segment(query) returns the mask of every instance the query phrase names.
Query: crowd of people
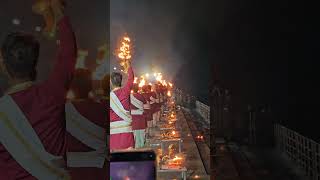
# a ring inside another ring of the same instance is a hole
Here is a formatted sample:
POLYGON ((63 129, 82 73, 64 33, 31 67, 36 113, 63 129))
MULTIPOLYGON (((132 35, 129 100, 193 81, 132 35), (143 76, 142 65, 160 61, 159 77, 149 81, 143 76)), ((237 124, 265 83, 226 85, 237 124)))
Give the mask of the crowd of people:
POLYGON ((122 74, 119 72, 113 72, 111 75, 110 86, 111 84, 110 101, 110 151, 114 151, 145 148, 146 137, 149 136, 150 128, 154 127, 157 121, 159 121, 161 108, 166 100, 167 96, 168 87, 157 80, 153 85, 149 84, 140 85, 140 83, 136 80, 139 78, 134 78, 134 73, 130 61, 126 61, 125 67, 128 76, 126 84, 122 87, 122 74))

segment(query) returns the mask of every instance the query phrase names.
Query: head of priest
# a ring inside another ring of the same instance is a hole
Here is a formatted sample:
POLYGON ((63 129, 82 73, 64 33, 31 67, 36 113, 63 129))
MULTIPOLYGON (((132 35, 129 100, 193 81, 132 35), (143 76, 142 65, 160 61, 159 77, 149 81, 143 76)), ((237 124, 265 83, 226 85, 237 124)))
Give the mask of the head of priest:
POLYGON ((9 86, 13 86, 22 83, 30 81, 34 81, 36 78, 37 72, 36 68, 38 60, 39 54, 40 45, 33 35, 28 34, 20 32, 15 32, 7 35, 4 40, 1 47, 0 69, 2 73, 7 75, 9 86))
POLYGON ((72 82, 71 83, 70 88, 72 91, 74 95, 75 99, 87 99, 89 96, 89 94, 92 90, 92 81, 91 79, 92 73, 90 70, 86 69, 76 69, 74 73, 72 82))
POLYGON ((113 72, 111 75, 110 81, 111 89, 112 90, 116 89, 121 87, 122 81, 122 74, 118 72, 113 72))

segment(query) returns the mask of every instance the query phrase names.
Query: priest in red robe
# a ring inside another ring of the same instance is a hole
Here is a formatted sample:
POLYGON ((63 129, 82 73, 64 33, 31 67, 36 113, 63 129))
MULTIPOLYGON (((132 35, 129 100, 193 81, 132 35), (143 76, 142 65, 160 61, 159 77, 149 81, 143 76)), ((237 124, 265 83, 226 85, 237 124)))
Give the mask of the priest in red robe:
POLYGON ((106 167, 106 158, 107 152, 106 137, 107 117, 108 113, 104 105, 95 101, 93 98, 89 98, 89 94, 92 89, 91 72, 86 69, 77 69, 74 76, 70 89, 76 97, 66 104, 66 116, 68 136, 67 134, 68 148, 67 159, 69 171, 71 175, 72 179, 87 180, 91 179, 104 180, 107 178, 108 169, 106 167))
MULTIPOLYGON (((28 125, 35 139, 28 138, 23 135, 19 137, 25 138, 25 143, 34 143, 30 141, 39 139, 37 146, 41 147, 42 151, 51 157, 63 157, 65 158, 48 161, 46 158, 43 159, 54 171, 46 166, 37 164, 53 175, 62 179, 67 179, 68 177, 63 170, 65 166, 67 143, 65 113, 65 108, 66 96, 74 71, 77 53, 76 42, 72 28, 68 18, 64 16, 62 4, 58 1, 52 1, 52 8, 57 22, 59 45, 58 44, 57 56, 51 74, 47 80, 38 84, 34 83, 37 72, 37 64, 39 53, 39 43, 32 35, 21 33, 11 33, 6 37, 1 49, 3 67, 8 76, 10 87, 6 91, 4 97, 0 98, 0 105, 3 98, 11 99, 13 105, 25 120, 23 123, 28 125)), ((7 146, 8 144, 1 139, 0 150, 0 180, 14 180, 18 179, 31 180, 42 179, 37 177, 48 176, 43 172, 32 170, 32 166, 26 166, 29 162, 36 163, 39 161, 24 157, 35 157, 34 149, 27 148, 22 142, 22 147, 30 151, 20 158, 19 154, 14 154, 13 151, 9 152, 7 146)), ((7 120, 13 122, 22 119, 18 118, 6 119, 5 116, 0 116, 0 121, 7 120)), ((0 113, 2 115, 11 113, 4 110, 1 106, 0 113)), ((23 149, 19 149, 22 153, 23 149)))
POLYGON ((144 111, 147 106, 147 102, 143 96, 142 94, 138 93, 139 86, 136 84, 133 87, 133 91, 131 94, 131 99, 130 97, 131 102, 131 106, 132 124, 132 128, 134 135, 135 144, 135 148, 140 148, 144 147, 145 142, 146 132, 147 123, 144 111))
POLYGON ((126 66, 128 76, 126 84, 121 88, 122 82, 122 74, 115 72, 111 74, 110 84, 112 90, 110 93, 110 151, 125 149, 134 148, 134 138, 132 128, 132 118, 130 112, 130 95, 134 80, 134 76, 130 61, 127 61, 125 66, 126 66))

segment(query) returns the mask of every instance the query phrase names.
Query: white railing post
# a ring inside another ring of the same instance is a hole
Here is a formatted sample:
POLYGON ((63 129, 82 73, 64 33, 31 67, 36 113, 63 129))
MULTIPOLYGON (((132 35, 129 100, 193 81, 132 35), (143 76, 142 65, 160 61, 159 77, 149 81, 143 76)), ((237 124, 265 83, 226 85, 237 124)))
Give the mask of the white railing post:
POLYGON ((284 152, 288 157, 291 160, 303 171, 306 176, 310 178, 310 180, 320 180, 320 152, 319 154, 320 148, 320 144, 310 139, 303 136, 296 132, 278 124, 275 124, 275 134, 276 144, 280 151, 284 152))

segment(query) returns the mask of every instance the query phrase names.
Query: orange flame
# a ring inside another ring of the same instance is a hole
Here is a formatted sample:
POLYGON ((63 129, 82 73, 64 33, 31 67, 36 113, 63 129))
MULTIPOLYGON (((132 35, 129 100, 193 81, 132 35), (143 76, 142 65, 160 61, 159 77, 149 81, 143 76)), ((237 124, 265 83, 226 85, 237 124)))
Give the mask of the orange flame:
POLYGON ((162 74, 160 73, 158 73, 157 77, 156 75, 156 80, 160 82, 162 81, 162 74))
POLYGON ((142 78, 138 86, 141 88, 142 87, 145 85, 145 80, 146 79, 142 78))
POLYGON ((167 96, 171 97, 171 91, 168 91, 167 94, 167 96))
POLYGON ((130 60, 131 58, 130 40, 130 38, 128 37, 124 37, 122 42, 121 43, 121 47, 120 45, 118 56, 120 59, 124 61, 125 60, 130 60))

